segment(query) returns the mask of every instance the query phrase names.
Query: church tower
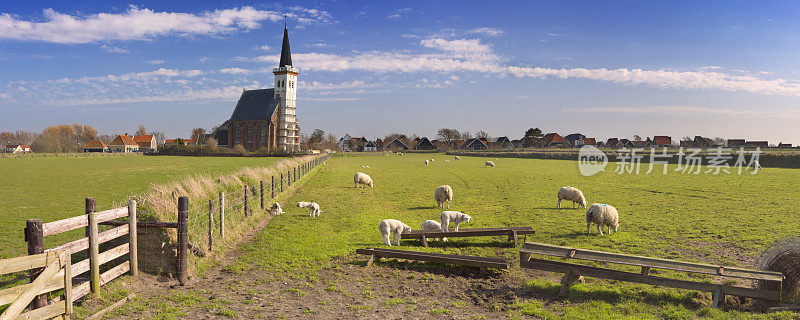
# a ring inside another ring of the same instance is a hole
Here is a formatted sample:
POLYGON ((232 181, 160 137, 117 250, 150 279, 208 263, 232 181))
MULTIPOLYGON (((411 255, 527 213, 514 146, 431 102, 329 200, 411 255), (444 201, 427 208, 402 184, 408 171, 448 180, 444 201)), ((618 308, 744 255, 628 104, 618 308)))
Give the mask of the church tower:
POLYGON ((298 69, 292 66, 292 62, 289 44, 288 31, 285 25, 279 65, 277 68, 273 68, 275 79, 274 93, 279 102, 277 108, 278 115, 277 128, 277 149, 287 151, 300 151, 300 139, 299 128, 296 113, 296 96, 298 69))

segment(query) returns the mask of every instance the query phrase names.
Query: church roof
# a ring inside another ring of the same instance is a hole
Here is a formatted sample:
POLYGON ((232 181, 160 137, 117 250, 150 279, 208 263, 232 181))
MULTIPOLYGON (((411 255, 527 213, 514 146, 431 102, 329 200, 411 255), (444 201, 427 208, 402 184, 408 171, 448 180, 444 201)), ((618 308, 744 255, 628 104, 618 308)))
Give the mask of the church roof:
POLYGON ((267 120, 269 120, 274 113, 280 100, 274 98, 274 88, 265 89, 247 90, 243 92, 229 121, 267 120))
POLYGON ((292 66, 292 62, 289 43, 288 32, 287 28, 285 28, 284 31, 283 39, 280 58, 279 67, 292 66))

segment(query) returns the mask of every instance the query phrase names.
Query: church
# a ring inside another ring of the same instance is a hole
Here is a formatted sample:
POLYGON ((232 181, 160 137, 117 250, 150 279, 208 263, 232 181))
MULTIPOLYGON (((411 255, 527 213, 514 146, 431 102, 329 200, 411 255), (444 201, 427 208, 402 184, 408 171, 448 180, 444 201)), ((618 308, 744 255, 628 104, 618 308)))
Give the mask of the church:
POLYGON ((217 128, 214 135, 220 146, 233 147, 239 144, 251 152, 263 148, 270 152, 280 151, 289 152, 295 152, 300 151, 300 141, 299 126, 296 114, 296 96, 298 69, 293 67, 289 45, 288 30, 285 25, 279 64, 277 68, 272 68, 275 79, 274 88, 249 90, 244 89, 230 118, 217 128))

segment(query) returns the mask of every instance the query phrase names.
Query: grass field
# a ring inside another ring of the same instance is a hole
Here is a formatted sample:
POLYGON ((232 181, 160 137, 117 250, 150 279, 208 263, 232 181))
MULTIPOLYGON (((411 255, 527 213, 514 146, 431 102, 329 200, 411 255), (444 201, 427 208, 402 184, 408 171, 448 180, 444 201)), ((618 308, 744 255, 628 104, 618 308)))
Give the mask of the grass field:
MULTIPOLYGON (((377 291, 375 279, 339 278, 332 284, 322 278, 322 273, 361 266, 339 265, 341 257, 359 260, 351 254, 357 248, 382 246, 376 225, 383 219, 395 217, 416 229, 426 219, 438 220, 439 212, 433 199, 433 189, 442 184, 452 185, 455 197, 450 209, 469 213, 475 221, 467 227, 533 226, 537 233, 527 237, 528 241, 676 259, 750 267, 757 256, 775 241, 795 235, 799 219, 794 202, 800 195, 796 182, 800 180, 800 170, 766 168, 757 174, 685 175, 672 172, 666 174, 617 175, 611 171, 588 177, 580 175, 575 161, 523 159, 495 159, 496 168, 483 168, 484 158, 463 157, 461 161, 443 162, 453 157, 440 154, 408 154, 404 156, 336 156, 289 199, 287 214, 275 217, 253 241, 238 250, 238 260, 225 267, 225 271, 236 274, 237 278, 226 284, 234 292, 249 291, 237 310, 264 310, 275 301, 269 294, 291 301, 309 300, 306 296, 340 292, 344 297, 356 296, 360 305, 347 306, 348 312, 382 312, 399 303, 411 311, 421 307, 431 317, 463 312, 466 295, 461 302, 446 304, 433 296, 414 298, 389 290, 391 297, 372 294, 377 291), (599 236, 595 229, 587 236, 583 209, 555 208, 557 189, 563 186, 575 186, 582 190, 590 203, 599 202, 615 205, 620 214, 620 231, 612 236, 599 236), (309 219, 306 211, 289 205, 298 201, 317 201, 325 211, 319 219, 309 219), (373 176, 375 189, 353 189, 352 176, 358 170, 373 176), (276 281, 285 285, 279 292, 259 291, 259 285, 276 281), (337 289, 348 282, 365 282, 356 292, 337 289), (424 167, 423 159, 436 158, 432 166, 424 167), (257 300, 267 301, 259 308, 257 300)), ((522 290, 522 294, 466 318, 493 318, 638 319, 745 318, 752 319, 794 318, 792 313, 757 314, 730 309, 717 310, 708 308, 708 296, 693 292, 592 279, 573 288, 565 301, 555 298, 558 286, 554 276, 541 278, 515 268, 509 273, 518 275, 520 280, 509 284, 507 291, 522 290)), ((497 238, 462 238, 424 248, 413 241, 403 241, 402 249, 487 256, 506 257, 517 266, 518 249, 497 238)), ((187 294, 176 289, 151 300, 141 300, 122 313, 147 307, 163 311, 158 318, 174 317, 173 309, 179 310, 178 317, 190 315, 199 307, 179 299, 187 294)), ((416 287, 424 280, 460 277, 443 275, 416 277, 411 271, 406 274, 379 269, 374 277, 405 283, 411 280, 416 287)), ((323 302, 305 309, 306 314, 327 313, 331 307, 323 302)), ((191 291, 192 296, 204 297, 215 292, 191 291)))
MULTIPOLYGON (((26 219, 39 218, 46 222, 78 215, 84 213, 84 197, 95 197, 98 211, 110 208, 115 204, 124 204, 129 196, 144 193, 153 183, 163 183, 201 173, 212 174, 233 172, 245 167, 266 166, 282 158, 199 157, 111 156, 62 156, 46 157, 25 157, 0 158, 0 180, 2 184, 0 191, 0 249, 0 257, 5 258, 26 253, 23 231, 26 219)), ((48 237, 45 241, 46 247, 56 245, 74 234, 48 237)))

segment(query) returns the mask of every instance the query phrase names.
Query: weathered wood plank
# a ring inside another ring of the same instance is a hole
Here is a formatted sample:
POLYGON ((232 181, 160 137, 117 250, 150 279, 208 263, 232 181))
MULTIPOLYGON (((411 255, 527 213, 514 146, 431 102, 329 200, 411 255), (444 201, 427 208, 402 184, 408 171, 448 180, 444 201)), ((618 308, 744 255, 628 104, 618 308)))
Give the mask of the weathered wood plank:
POLYGON ((89 280, 78 285, 73 287, 73 295, 72 302, 76 301, 81 298, 90 293, 90 285, 89 280))
POLYGON ((130 270, 130 265, 129 261, 126 261, 108 270, 101 275, 102 281, 101 285, 105 285, 109 282, 126 273, 130 270))
POLYGON ((739 287, 700 282, 672 279, 608 269, 580 265, 548 260, 538 259, 532 259, 528 261, 520 261, 520 267, 560 273, 565 273, 571 271, 576 274, 591 277, 621 281, 634 282, 653 285, 708 292, 713 292, 719 288, 723 293, 733 295, 776 301, 780 301, 780 292, 739 287))
POLYGON ((60 269, 65 262, 64 257, 69 255, 63 252, 61 254, 57 254, 49 260, 47 265, 41 273, 36 278, 33 282, 29 284, 29 288, 21 293, 8 307, 0 316, 0 320, 7 320, 16 319, 28 305, 40 292, 60 269))
POLYGON ((88 249, 89 245, 89 239, 85 237, 80 239, 76 240, 45 250, 45 252, 60 251, 64 250, 72 253, 76 253, 80 251, 88 249))
MULTIPOLYGON (((589 250, 537 243, 525 243, 519 251, 522 252, 559 257, 570 257, 574 259, 629 265, 644 267, 714 275, 720 275, 721 266, 700 263, 696 263, 626 254, 589 250)), ((769 281, 783 281, 783 275, 778 272, 756 270, 732 267, 724 267, 724 276, 769 281)))
POLYGON ((98 235, 98 244, 101 244, 122 236, 129 234, 129 224, 124 224, 124 225, 101 232, 98 235))
MULTIPOLYGON (((528 231, 533 231, 533 228, 528 226, 521 227, 506 227, 484 228, 468 228, 460 229, 460 231, 482 231, 505 230, 528 231)), ((433 232, 438 232, 435 230, 423 230, 417 229, 403 234, 419 234, 433 232)))
POLYGON ((47 260, 47 254, 37 254, 35 255, 23 256, 0 260, 0 275, 11 273, 24 271, 29 270, 35 268, 39 268, 44 267, 47 260))
MULTIPOLYGON (((137 221, 137 228, 177 228, 178 224, 177 222, 172 222, 150 221, 137 221)), ((129 224, 129 221, 112 220, 99 223, 99 225, 105 225, 120 226, 124 225, 129 224)))
MULTIPOLYGON (((29 289, 32 284, 28 283, 12 287, 11 287, 0 290, 0 306, 8 304, 13 302, 23 292, 29 289)), ((59 277, 57 273, 57 275, 50 279, 43 288, 38 294, 42 294, 63 288, 64 286, 64 280, 63 276, 59 277)))
POLYGON ((489 230, 483 229, 485 230, 462 229, 458 231, 452 231, 448 232, 432 230, 428 231, 405 233, 401 233, 401 239, 421 239, 423 235, 428 238, 453 237, 469 237, 492 236, 513 236, 515 232, 519 235, 529 234, 533 234, 536 232, 532 230, 516 230, 500 228, 494 228, 489 230))
POLYGON ((357 249, 355 253, 366 255, 372 255, 376 258, 394 258, 412 260, 435 262, 439 263, 460 265, 478 267, 504 269, 508 269, 508 261, 500 258, 492 258, 468 256, 443 254, 439 254, 387 249, 366 248, 364 249, 357 249))
POLYGON ((50 305, 40 308, 29 311, 25 313, 21 314, 14 319, 18 320, 31 320, 50 319, 60 315, 65 314, 66 308, 66 301, 59 301, 50 305))
POLYGON ((85 215, 81 215, 79 216, 73 217, 51 222, 45 223, 43 225, 43 230, 44 236, 48 236, 57 234, 77 229, 88 226, 88 217, 85 215))
POLYGON ((103 211, 97 212, 97 221, 98 223, 112 220, 128 216, 128 207, 123 207, 115 208, 103 211))

